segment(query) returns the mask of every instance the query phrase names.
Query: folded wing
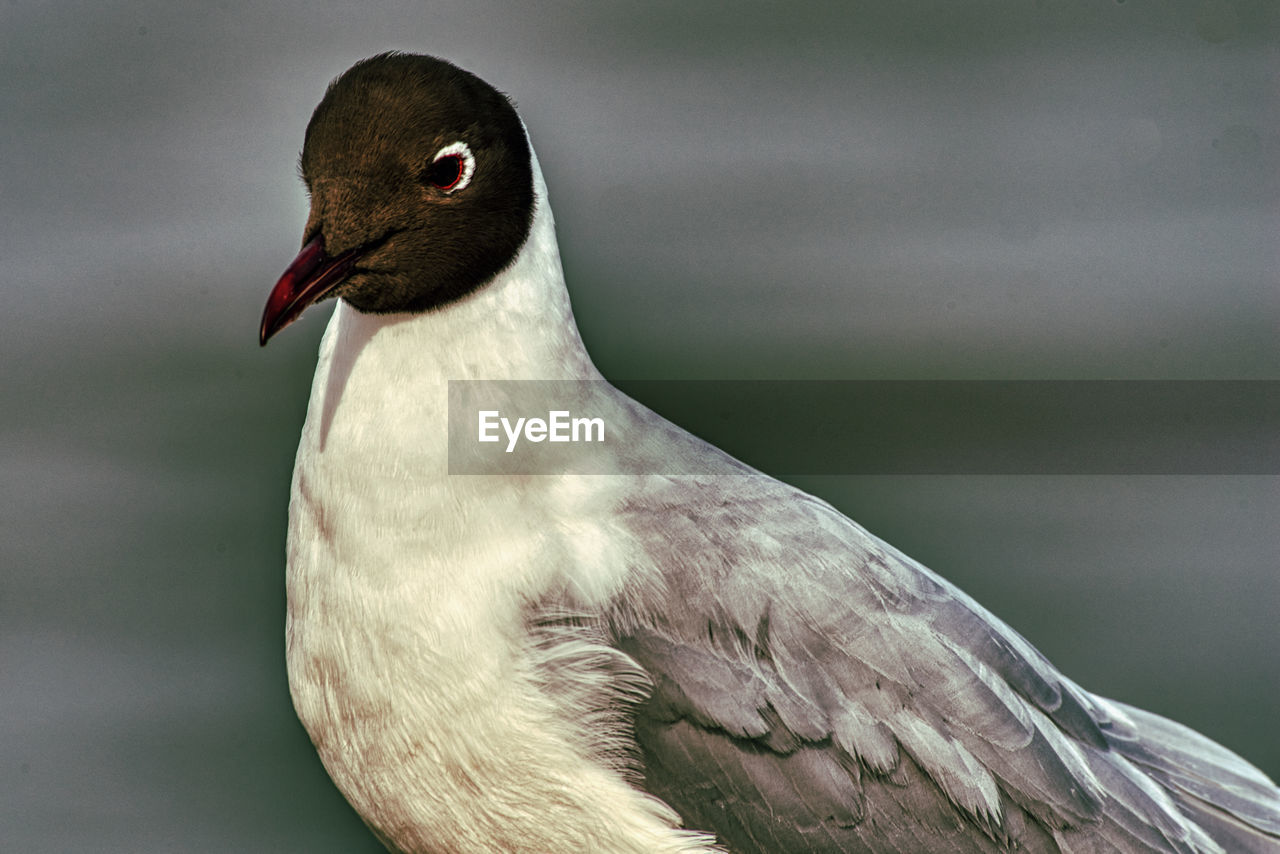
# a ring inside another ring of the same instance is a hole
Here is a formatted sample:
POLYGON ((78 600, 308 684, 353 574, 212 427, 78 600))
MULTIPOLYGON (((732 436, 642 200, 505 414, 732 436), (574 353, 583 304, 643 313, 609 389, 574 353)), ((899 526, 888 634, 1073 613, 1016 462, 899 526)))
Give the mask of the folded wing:
POLYGON ((713 829, 735 854, 775 852, 934 851, 1195 852, 1280 851, 1280 794, 1267 778, 1230 752, 1173 722, 1089 695, 1064 677, 1025 640, 962 592, 848 520, 829 505, 763 476, 655 479, 624 508, 623 521, 638 547, 643 583, 619 598, 608 620, 609 640, 648 672, 654 687, 635 717, 647 788, 675 808, 690 826, 713 829))

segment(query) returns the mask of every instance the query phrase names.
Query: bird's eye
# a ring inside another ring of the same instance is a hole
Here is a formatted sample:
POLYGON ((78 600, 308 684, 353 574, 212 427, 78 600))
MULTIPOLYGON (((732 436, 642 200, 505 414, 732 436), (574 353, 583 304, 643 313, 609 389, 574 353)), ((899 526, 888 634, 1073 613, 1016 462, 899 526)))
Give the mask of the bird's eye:
POLYGON ((423 173, 423 180, 435 187, 448 193, 454 193, 466 187, 470 182, 475 170, 475 158, 466 143, 459 141, 450 144, 440 149, 435 155, 431 163, 423 173))

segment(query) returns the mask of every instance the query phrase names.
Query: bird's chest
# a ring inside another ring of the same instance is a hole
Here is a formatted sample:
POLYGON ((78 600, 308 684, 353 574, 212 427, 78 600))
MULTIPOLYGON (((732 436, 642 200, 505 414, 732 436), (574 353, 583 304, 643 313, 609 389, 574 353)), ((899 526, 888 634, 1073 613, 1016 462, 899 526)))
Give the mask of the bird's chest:
POLYGON ((525 606, 558 582, 543 525, 516 512, 521 500, 502 489, 481 497, 462 495, 453 486, 462 479, 407 480, 366 467, 334 469, 301 462, 295 475, 290 511, 287 582, 287 656, 291 691, 299 717, 328 762, 375 763, 389 744, 417 744, 428 753, 450 742, 449 722, 474 717, 498 705, 523 663, 520 643, 525 606))
MULTIPOLYGON (((545 521, 518 510, 528 499, 498 486, 481 500, 419 484, 410 489, 382 482, 376 490, 350 472, 341 492, 321 480, 339 475, 301 464, 295 475, 289 534, 287 652, 290 686, 296 709, 332 779, 368 822, 394 841, 399 828, 424 828, 426 844, 396 842, 397 850, 456 850, 429 842, 458 838, 459 829, 484 827, 489 818, 475 792, 521 801, 530 786, 521 781, 529 768, 560 768, 575 757, 556 741, 523 744, 510 735, 573 732, 575 715, 588 714, 594 696, 583 692, 580 702, 554 704, 541 693, 537 654, 554 659, 564 680, 564 658, 528 639, 529 602, 564 585, 565 556, 545 521)), ((511 850, 511 846, 475 847, 464 850, 511 850)), ((582 670, 584 685, 595 685, 590 672, 582 670)))

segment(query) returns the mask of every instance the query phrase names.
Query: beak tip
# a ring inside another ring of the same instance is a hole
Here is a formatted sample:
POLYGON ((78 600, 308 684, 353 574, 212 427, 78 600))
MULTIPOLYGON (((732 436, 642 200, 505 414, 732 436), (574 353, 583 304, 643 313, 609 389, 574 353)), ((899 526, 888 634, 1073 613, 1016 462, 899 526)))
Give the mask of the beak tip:
POLYGON ((262 316, 259 327, 259 343, 260 347, 265 347, 269 340, 285 325, 280 323, 281 316, 278 310, 273 312, 271 303, 269 302, 262 316))
POLYGON ((317 236, 307 243, 282 275, 269 295, 260 323, 258 344, 263 348, 272 337, 292 322, 310 304, 323 296, 347 274, 355 253, 348 253, 338 259, 331 259, 324 253, 323 237, 317 236))

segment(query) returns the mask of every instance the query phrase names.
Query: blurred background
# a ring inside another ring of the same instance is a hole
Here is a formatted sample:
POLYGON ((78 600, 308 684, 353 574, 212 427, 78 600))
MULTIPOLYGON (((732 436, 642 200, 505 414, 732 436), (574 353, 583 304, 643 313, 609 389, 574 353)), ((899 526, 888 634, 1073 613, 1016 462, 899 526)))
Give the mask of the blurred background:
MULTIPOLYGON (((585 339, 606 376, 621 379, 1280 379, 1280 8, 1271 0, 787 3, 331 3, 9 2, 0 5, 0 850, 31 852, 374 852, 382 850, 331 786, 290 708, 283 662, 283 551, 289 472, 326 309, 316 310, 260 351, 256 331, 265 294, 298 248, 306 203, 294 169, 304 127, 327 82, 357 59, 390 48, 441 55, 477 73, 514 97, 530 130, 551 190, 569 284, 585 339)), ((1254 476, 807 476, 794 479, 975 595, 1088 689, 1163 713, 1201 730, 1280 777, 1280 525, 1280 477, 1254 476)))

